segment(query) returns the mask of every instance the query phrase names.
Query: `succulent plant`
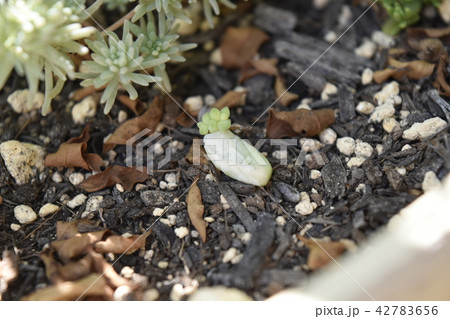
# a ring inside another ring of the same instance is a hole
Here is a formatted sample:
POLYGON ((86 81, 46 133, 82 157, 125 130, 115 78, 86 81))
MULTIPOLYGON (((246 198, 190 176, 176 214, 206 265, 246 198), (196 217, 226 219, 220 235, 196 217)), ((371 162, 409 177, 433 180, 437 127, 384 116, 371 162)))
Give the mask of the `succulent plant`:
POLYGON ((123 13, 125 12, 129 2, 131 1, 127 0, 104 0, 105 5, 106 3, 106 8, 109 10, 114 10, 116 9, 123 13))
POLYGON ((86 40, 87 45, 95 53, 91 54, 93 61, 83 61, 82 65, 86 72, 76 74, 81 78, 86 80, 80 83, 83 86, 93 86, 96 88, 106 87, 101 98, 101 103, 106 103, 104 110, 105 115, 110 112, 118 92, 120 85, 124 88, 133 100, 137 98, 138 94, 136 90, 133 86, 133 83, 145 86, 152 82, 160 81, 162 79, 144 72, 144 74, 140 72, 166 62, 170 59, 168 56, 159 57, 144 60, 144 57, 139 54, 139 51, 144 39, 144 35, 140 34, 135 41, 130 31, 130 25, 129 21, 125 21, 123 32, 122 41, 114 32, 107 32, 108 42, 98 33, 96 41, 86 40))
POLYGON ((79 0, 77 4, 73 1, 43 0, 0 0, 0 88, 1 90, 14 67, 17 73, 26 77, 29 87, 28 103, 30 106, 38 89, 40 79, 45 81, 45 97, 42 112, 45 116, 49 111, 51 100, 60 92, 67 77, 73 77, 75 67, 67 54, 72 53, 83 55, 89 52, 87 48, 76 41, 89 36, 96 30, 92 27, 82 27, 80 14, 84 8, 84 1, 79 0), (58 78, 57 83, 53 83, 54 77, 58 78))

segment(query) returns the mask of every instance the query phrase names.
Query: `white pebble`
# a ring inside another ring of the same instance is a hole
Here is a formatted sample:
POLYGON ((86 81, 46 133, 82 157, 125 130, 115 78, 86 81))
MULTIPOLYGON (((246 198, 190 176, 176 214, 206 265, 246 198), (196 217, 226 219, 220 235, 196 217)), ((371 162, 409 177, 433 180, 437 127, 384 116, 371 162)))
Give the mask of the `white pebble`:
POLYGON ((347 163, 347 167, 351 168, 354 167, 359 167, 363 164, 366 159, 365 157, 352 157, 347 163))
POLYGON ((286 224, 286 219, 282 216, 278 216, 277 218, 276 216, 276 221, 277 225, 282 227, 283 226, 286 224))
POLYGON ((211 94, 207 94, 204 98, 204 102, 207 106, 211 106, 212 105, 216 102, 216 98, 211 94))
POLYGON ((97 99, 90 95, 85 98, 80 102, 74 105, 71 112, 73 120, 75 124, 81 124, 85 123, 86 119, 93 117, 96 113, 97 103, 98 103, 97 99))
POLYGON ((16 231, 20 230, 21 226, 18 224, 13 223, 10 225, 10 229, 14 231, 16 231))
POLYGON ((222 260, 222 263, 227 263, 231 261, 238 253, 238 250, 234 247, 230 247, 225 253, 222 260))
POLYGON ((35 221, 37 218, 37 216, 33 209, 29 206, 25 205, 19 205, 14 208, 14 214, 15 218, 19 221, 20 224, 26 224, 35 221))
POLYGON ((227 201, 225 197, 221 194, 220 197, 220 202, 222 206, 223 210, 226 210, 230 208, 230 206, 227 201))
POLYGON ((8 96, 7 101, 11 106, 15 112, 20 114, 27 113, 33 110, 37 110, 41 108, 43 104, 44 98, 44 94, 38 92, 35 94, 33 102, 30 106, 27 105, 27 101, 29 93, 28 88, 23 90, 17 90, 8 96))
POLYGON ((124 187, 120 184, 119 183, 115 185, 116 189, 121 193, 123 193, 125 191, 124 187))
POLYGON ((167 216, 167 217, 169 221, 171 226, 175 226, 177 221, 176 216, 177 215, 172 214, 170 215, 167 216))
POLYGON ((313 169, 313 170, 310 171, 310 178, 313 180, 315 180, 321 177, 321 172, 318 170, 313 169))
POLYGON ((237 255, 231 260, 231 264, 235 264, 234 265, 239 263, 242 259, 243 258, 243 254, 242 253, 237 255))
POLYGON ((301 147, 302 151, 309 152, 313 152, 321 149, 322 147, 323 149, 323 144, 316 140, 311 138, 301 138, 299 142, 300 142, 301 147))
POLYGON ((167 269, 169 264, 169 262, 167 261, 161 261, 159 262, 158 262, 157 266, 159 267, 157 268, 163 269, 167 269))
POLYGON ((390 133, 396 131, 400 129, 400 124, 394 118, 390 117, 384 119, 382 125, 384 130, 388 133, 390 133))
POLYGON ((372 69, 368 68, 367 68, 362 72, 361 79, 361 84, 363 85, 367 85, 371 83, 372 83, 374 75, 374 71, 372 69))
POLYGON ((59 206, 56 205, 51 203, 47 203, 40 208, 39 213, 38 213, 41 218, 44 218, 49 215, 55 212, 59 209, 59 206))
POLYGON ((182 226, 182 227, 175 228, 174 233, 175 231, 176 236, 180 238, 181 239, 188 235, 189 235, 189 231, 187 227, 182 226))
POLYGON ((131 287, 127 285, 123 285, 116 288, 113 294, 113 300, 116 301, 127 301, 131 299, 132 301, 133 297, 133 291, 131 287))
POLYGON ((425 139, 434 135, 442 131, 447 126, 447 122, 438 117, 435 117, 424 121, 424 122, 420 123, 414 123, 409 129, 404 131, 402 137, 409 140, 425 139))
POLYGON ((199 231, 193 230, 192 229, 190 233, 192 238, 199 238, 199 236, 200 236, 198 232, 199 231))
POLYGON ((304 191, 300 193, 301 198, 300 201, 305 201, 309 202, 310 200, 310 198, 307 192, 304 191))
POLYGON ((371 114, 374 111, 375 107, 372 103, 365 101, 360 101, 356 107, 356 109, 359 113, 367 115, 371 114))
POLYGON ((330 0, 314 0, 313 3, 314 7, 319 10, 322 10, 323 9, 329 4, 330 0))
POLYGON ((439 187, 441 184, 440 180, 437 178, 436 174, 432 171, 428 171, 425 175, 422 184, 422 190, 425 192, 437 187, 439 187))
POLYGON ((332 43, 336 41, 338 37, 339 36, 335 33, 337 32, 331 31, 329 31, 325 34, 324 39, 325 41, 329 43, 332 43))
POLYGON ((86 201, 87 197, 87 196, 83 194, 80 194, 76 196, 71 200, 67 203, 67 206, 72 209, 73 209, 81 205, 86 201))
POLYGON ((174 284, 170 292, 170 299, 173 301, 181 301, 185 293, 184 294, 184 289, 182 285, 179 283, 175 283, 177 284, 174 284))
POLYGON ((405 144, 401 149, 401 151, 404 151, 412 148, 411 145, 407 144, 405 144))
POLYGON ((159 186, 161 190, 165 190, 166 189, 168 184, 166 184, 168 183, 164 181, 160 181, 159 186))
POLYGON ((321 93, 321 99, 324 100, 328 100, 330 97, 330 95, 334 95, 336 94, 338 90, 336 86, 334 84, 327 82, 323 89, 321 93))
POLYGON ((158 142, 154 144, 154 151, 156 155, 163 155, 164 153, 164 149, 160 143, 158 142))
POLYGON ((373 41, 366 39, 364 39, 363 43, 358 47, 354 50, 355 54, 366 58, 371 59, 375 53, 377 48, 377 46, 373 41))
POLYGON ((167 185, 167 189, 169 190, 173 190, 177 189, 178 185, 175 183, 168 183, 167 185))
POLYGON ((20 185, 28 183, 37 172, 42 172, 44 168, 44 159, 45 151, 42 147, 28 143, 24 143, 14 140, 9 140, 0 144, 0 154, 8 171, 14 179, 17 184, 20 185))
POLYGON ((391 117, 395 114, 395 109, 393 105, 389 103, 386 103, 375 108, 374 112, 370 115, 369 122, 376 122, 380 123, 381 122, 385 119, 391 117))
POLYGON ((375 150, 376 148, 377 155, 381 155, 384 151, 384 146, 381 144, 377 144, 375 150))
POLYGON ((62 175, 58 172, 54 172, 52 175, 52 181, 56 183, 61 183, 63 180, 62 175))
POLYGON ((394 40, 392 36, 390 36, 379 30, 377 30, 372 33, 372 40, 376 43, 382 47, 387 48, 389 48, 394 45, 394 40))
POLYGON ((277 150, 272 153, 272 155, 273 157, 281 161, 286 160, 288 156, 288 151, 286 150, 277 150))
POLYGON ((209 173, 207 175, 206 173, 205 180, 205 181, 210 182, 215 182, 215 179, 213 175, 209 173))
POLYGON ((85 177, 83 173, 73 173, 69 175, 69 180, 72 184, 76 186, 77 185, 81 184, 84 180, 85 177))
POLYGON ((175 183, 176 185, 177 181, 176 173, 166 173, 164 177, 167 183, 175 183))
POLYGON ((353 154, 355 147, 356 144, 354 139, 350 137, 341 137, 343 138, 338 138, 336 144, 337 149, 343 154, 347 156, 349 156, 353 154))
POLYGON ((319 135, 319 138, 321 142, 325 144, 330 145, 334 144, 337 138, 337 134, 336 133, 333 129, 329 128, 324 129, 319 135))
POLYGON ((121 110, 120 110, 118 114, 118 120, 117 118, 118 123, 122 123, 126 121, 128 117, 127 113, 125 111, 121 110))
POLYGON ((363 157, 367 158, 371 156, 373 152, 373 147, 368 143, 358 140, 357 139, 356 146, 354 152, 357 157, 363 157))
POLYGON ((217 65, 222 65, 223 61, 222 50, 221 52, 220 46, 213 51, 212 52, 210 56, 210 62, 217 65))
POLYGON ((348 5, 343 5, 341 8, 341 10, 338 20, 339 25, 345 27, 349 26, 352 21, 353 14, 352 11, 348 5))
POLYGON ((87 200, 85 212, 94 212, 96 211, 100 208, 100 204, 103 200, 103 196, 92 196, 87 200))
POLYGON ((143 297, 143 301, 154 301, 158 299, 160 294, 159 295, 159 291, 155 288, 152 288, 145 291, 144 290, 143 297))
POLYGON ((296 214, 297 213, 303 215, 309 215, 313 213, 314 209, 314 208, 310 201, 300 201, 295 207, 296 214))
POLYGON ((198 114, 203 105, 203 100, 202 96, 199 95, 197 96, 188 97, 184 102, 184 104, 186 108, 190 113, 194 114, 198 114))
POLYGON ((365 192, 365 188, 367 186, 363 183, 360 183, 355 189, 356 192, 363 194, 365 192))
POLYGON ((208 223, 211 223, 215 221, 215 219, 213 217, 209 216, 205 217, 204 216, 204 220, 208 223))
POLYGON ((399 175, 400 174, 402 176, 406 175, 407 172, 405 167, 396 167, 395 169, 399 175))
POLYGON ((153 216, 157 216, 158 217, 162 215, 163 215, 163 214, 165 210, 161 208, 155 208, 152 213, 153 216))
POLYGON ((240 238, 242 242, 242 243, 247 244, 249 243, 252 237, 252 234, 248 232, 245 233, 241 235, 240 234, 240 238))
POLYGON ((384 104, 388 99, 395 96, 399 94, 399 86, 398 82, 394 81, 391 82, 383 86, 382 90, 381 90, 374 95, 375 102, 376 100, 378 104, 379 105, 384 104))

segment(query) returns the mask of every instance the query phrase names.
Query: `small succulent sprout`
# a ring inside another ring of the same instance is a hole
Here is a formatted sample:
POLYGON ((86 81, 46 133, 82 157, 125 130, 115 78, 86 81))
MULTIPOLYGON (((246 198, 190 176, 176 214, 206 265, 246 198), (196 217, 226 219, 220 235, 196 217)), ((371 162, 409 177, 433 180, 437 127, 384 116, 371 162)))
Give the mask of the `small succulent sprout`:
POLYGON ((249 143, 233 133, 229 129, 231 125, 230 114, 230 108, 226 107, 221 110, 214 108, 202 116, 202 121, 197 124, 199 129, 200 134, 205 135, 203 139, 205 150, 209 158, 218 169, 228 176, 245 183, 260 186, 266 185, 269 181, 272 173, 272 169, 271 165, 264 155, 263 155, 254 147, 249 143))

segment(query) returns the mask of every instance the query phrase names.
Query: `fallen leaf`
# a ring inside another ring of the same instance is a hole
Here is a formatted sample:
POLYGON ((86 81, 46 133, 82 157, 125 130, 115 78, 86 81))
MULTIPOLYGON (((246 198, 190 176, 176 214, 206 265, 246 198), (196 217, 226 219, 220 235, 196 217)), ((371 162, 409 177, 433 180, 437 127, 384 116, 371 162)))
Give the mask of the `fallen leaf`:
POLYGON ((117 99, 124 105, 129 109, 132 111, 137 115, 141 114, 145 108, 143 103, 138 99, 132 100, 128 95, 120 94, 122 95, 118 95, 117 99))
POLYGON ((198 232, 203 242, 206 242, 206 227, 207 225, 203 218, 204 210, 204 206, 202 200, 200 189, 197 185, 197 179, 190 188, 186 199, 188 214, 192 224, 198 232))
POLYGON ((104 171, 94 175, 89 176, 80 186, 84 191, 90 192, 94 192, 117 184, 121 184, 127 191, 131 191, 133 187, 136 183, 142 182, 148 179, 148 173, 137 170, 135 167, 127 167, 114 165, 107 167, 104 171))
POLYGON ((125 145, 132 137, 146 129, 150 131, 145 135, 148 136, 154 133, 156 126, 160 123, 163 113, 163 100, 156 95, 150 107, 140 116, 126 121, 120 125, 108 139, 104 144, 103 151, 104 153, 114 148, 117 144, 121 145, 125 145))
POLYGON ((103 241, 96 242, 94 246, 94 250, 99 253, 111 253, 120 254, 124 253, 128 255, 133 253, 136 251, 145 247, 146 238, 151 234, 150 230, 142 235, 134 235, 126 237, 124 236, 113 235, 108 237, 103 241))
POLYGON ((442 42, 446 45, 450 45, 450 25, 449 27, 441 28, 410 28, 406 29, 406 34, 408 39, 417 39, 432 38, 441 39, 442 42))
POLYGON ((202 140, 197 138, 195 138, 194 140, 193 138, 193 143, 190 148, 187 155, 185 157, 187 161, 191 163, 195 166, 202 165, 208 165, 209 161, 206 155, 206 153, 204 149, 201 145, 202 145, 202 140))
POLYGON ((82 218, 84 219, 78 219, 66 222, 64 221, 57 221, 56 226, 56 240, 62 240, 67 239, 72 237, 79 233, 83 233, 88 232, 97 231, 101 230, 99 229, 100 221, 98 220, 96 221, 88 219, 82 218))
POLYGON ((109 285, 115 288, 121 286, 130 285, 130 282, 126 279, 120 276, 108 262, 104 258, 101 254, 94 252, 96 251, 91 251, 90 253, 93 263, 94 270, 95 272, 103 275, 106 279, 109 285))
POLYGON ((302 236, 298 235, 297 237, 308 247, 310 251, 307 260, 307 265, 311 270, 315 270, 321 268, 326 265, 331 261, 339 256, 346 250, 353 247, 352 243, 348 240, 343 240, 335 242, 326 239, 322 239, 306 238, 302 236))
POLYGON ((291 103, 297 100, 298 100, 299 96, 296 94, 287 91, 285 84, 281 77, 277 76, 275 82, 275 93, 278 99, 280 100, 278 100, 283 106, 287 106, 291 103))
POLYGON ((92 232, 89 233, 77 234, 74 236, 65 240, 53 241, 50 245, 58 254, 59 258, 64 262, 68 262, 73 258, 78 257, 85 253, 90 246, 99 241, 107 234, 108 234, 109 230, 104 230, 100 231, 92 232))
POLYGON ((287 111, 275 112, 272 108, 269 112, 269 117, 267 121, 267 137, 270 138, 295 137, 312 137, 317 135, 326 128, 334 123, 335 119, 334 111, 331 109, 313 110, 299 109, 291 111, 287 111))
POLYGON ((388 60, 388 64, 390 67, 383 70, 376 71, 374 74, 374 82, 379 83, 385 82, 388 78, 392 77, 398 81, 405 77, 414 80, 418 80, 430 76, 433 72, 436 64, 429 63, 425 61, 420 60, 416 60, 407 62, 402 62, 397 60, 390 57, 388 60))
POLYGON ((81 295, 85 298, 91 296, 101 296, 108 300, 113 300, 112 295, 113 291, 108 286, 105 278, 100 274, 91 274, 77 281, 69 282, 64 282, 44 288, 22 298, 23 301, 60 301, 77 300, 81 295))
POLYGON ((254 27, 241 27, 243 28, 228 27, 221 41, 222 65, 224 68, 233 69, 239 69, 245 66, 256 54, 263 43, 269 40, 269 36, 259 29, 254 27))
POLYGON ((194 117, 191 113, 191 116, 190 116, 184 112, 181 112, 176 118, 176 123, 181 126, 184 127, 191 127, 196 123, 194 119, 192 118, 194 117))
POLYGON ((233 108, 234 107, 241 106, 245 104, 245 99, 247 92, 246 90, 242 91, 236 91, 232 90, 227 92, 212 105, 214 107, 220 110, 224 108, 225 107, 233 108))
POLYGON ((18 263, 18 257, 13 251, 9 250, 4 250, 2 254, 2 258, 0 261, 0 302, 2 299, 2 294, 7 291, 8 285, 12 282, 17 278, 19 274, 18 263))
POLYGON ((87 143, 90 138, 89 130, 90 126, 87 125, 80 136, 71 138, 66 142, 62 143, 56 153, 48 154, 45 158, 44 165, 48 167, 80 167, 85 169, 98 171, 103 162, 102 158, 98 155, 93 153, 86 153, 87 147, 87 143))
POLYGON ((242 70, 239 78, 238 83, 242 83, 250 78, 259 74, 266 74, 276 76, 280 75, 276 67, 278 60, 274 58, 269 59, 265 59, 251 60, 249 64, 244 68, 242 70))
POLYGON ((434 83, 433 84, 438 90, 440 95, 447 97, 450 97, 450 86, 448 82, 447 81, 448 71, 447 73, 448 57, 447 55, 442 55, 439 61, 436 74, 436 79, 434 83))

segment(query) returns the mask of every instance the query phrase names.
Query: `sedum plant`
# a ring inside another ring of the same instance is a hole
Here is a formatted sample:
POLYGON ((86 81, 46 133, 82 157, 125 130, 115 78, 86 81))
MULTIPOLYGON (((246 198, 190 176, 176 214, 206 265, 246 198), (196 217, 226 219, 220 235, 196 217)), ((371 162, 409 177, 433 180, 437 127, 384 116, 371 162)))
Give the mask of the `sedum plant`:
MULTIPOLYGON (((176 33, 176 19, 191 21, 184 13, 184 5, 190 5, 198 0, 181 1, 177 0, 139 0, 134 10, 125 16, 121 39, 116 33, 109 31, 99 32, 95 27, 83 27, 81 23, 90 17, 105 3, 106 9, 117 9, 123 11, 132 0, 94 0, 88 8, 85 4, 86 0, 0 0, 0 89, 4 86, 13 68, 20 75, 26 76, 29 88, 28 104, 31 105, 38 90, 40 81, 44 81, 45 90, 42 114, 46 115, 50 110, 51 101, 61 91, 66 80, 77 78, 82 79, 81 85, 105 88, 101 100, 105 105, 104 112, 108 113, 112 108, 119 89, 124 88, 133 100, 139 96, 134 84, 146 86, 154 81, 166 91, 171 91, 171 85, 166 70, 167 62, 184 62, 183 52, 195 48, 196 44, 182 44, 176 43, 179 37, 176 33), (82 72, 75 72, 75 67, 70 57, 71 54, 84 55, 91 53, 92 60, 82 61, 82 72), (86 45, 81 44, 79 40, 85 40, 86 45)), ((231 8, 235 5, 228 0, 201 0, 208 21, 212 27, 212 12, 219 14, 219 2, 231 8)))
POLYGON ((249 143, 230 131, 231 123, 229 118, 230 114, 229 108, 226 107, 221 110, 214 108, 202 116, 202 121, 197 124, 200 134, 204 135, 203 141, 205 150, 209 158, 218 169, 228 176, 242 182, 258 186, 263 186, 267 184, 271 178, 272 170, 271 165, 264 155, 249 143))

